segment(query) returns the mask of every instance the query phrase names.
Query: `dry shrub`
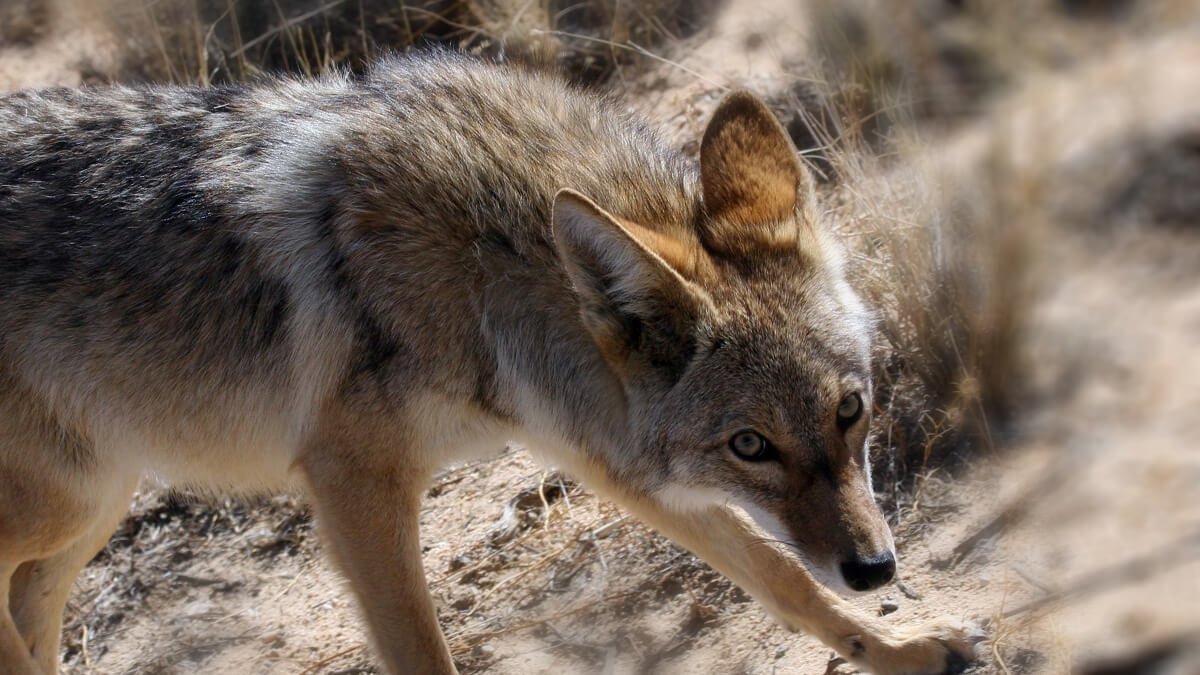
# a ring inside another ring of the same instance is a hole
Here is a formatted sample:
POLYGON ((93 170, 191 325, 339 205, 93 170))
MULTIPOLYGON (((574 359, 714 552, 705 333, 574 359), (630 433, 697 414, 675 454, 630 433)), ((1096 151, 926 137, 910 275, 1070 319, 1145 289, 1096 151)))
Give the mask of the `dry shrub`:
MULTIPOLYGON (((873 0, 817 0, 812 3, 815 56, 821 61, 826 79, 841 83, 859 99, 858 106, 884 111, 902 109, 921 117, 962 116, 982 107, 981 98, 1001 85, 1006 75, 991 53, 993 49, 1012 43, 1007 38, 1013 27, 1014 4, 1005 3, 999 12, 992 7, 968 9, 961 3, 926 0, 901 5, 873 0)), ((878 121, 889 121, 886 113, 878 121)))
POLYGON ((833 216, 851 247, 850 274, 854 284, 878 313, 878 337, 875 347, 875 406, 880 418, 875 443, 880 484, 895 487, 937 465, 966 458, 976 446, 990 447, 1006 427, 1023 384, 1022 340, 1032 286, 1030 251, 1037 217, 1024 208, 1026 185, 1002 166, 989 167, 983 175, 953 184, 947 177, 921 171, 891 169, 866 155, 841 158, 857 165, 839 167, 856 178, 837 187, 833 216))
POLYGON ((886 0, 811 0, 815 59, 822 64, 824 78, 840 83, 860 99, 859 106, 881 111, 878 126, 886 129, 893 109, 919 120, 958 121, 987 109, 993 97, 1035 70, 1064 69, 1095 57, 1098 49, 1120 38, 1160 31, 1197 18, 1200 8, 1193 0, 1164 0, 1138 3, 1127 0, 917 0, 900 4, 886 0))
POLYGON ((43 34, 46 27, 48 10, 46 0, 3 0, 0 4, 0 48, 15 45, 24 45, 34 42, 43 34))
POLYGON ((1200 147, 1200 123, 1177 129, 1152 131, 1138 130, 1097 145, 1072 162, 1062 167, 1054 177, 1055 186, 1063 186, 1054 192, 1049 207, 1059 222, 1102 239, 1121 231, 1143 232, 1147 226, 1195 232, 1200 222, 1200 147))
POLYGON ((137 0, 118 3, 112 20, 118 30, 130 36, 124 67, 118 78, 124 81, 147 80, 205 84, 244 80, 265 72, 285 72, 316 75, 338 64, 358 70, 381 51, 466 36, 472 29, 467 3, 451 0, 424 0, 404 3, 397 0, 137 0))
POLYGON ((122 33, 131 36, 122 80, 163 80, 204 84, 245 79, 261 72, 291 72, 313 75, 335 66, 359 70, 383 53, 436 44, 488 54, 535 67, 558 70, 576 81, 591 84, 603 82, 615 69, 641 59, 648 49, 661 48, 703 29, 721 0, 654 0, 650 2, 537 0, 277 0, 268 3, 245 0, 139 0, 117 4, 114 22, 122 33))
POLYGON ((478 28, 468 36, 451 36, 457 46, 508 58, 528 65, 555 70, 573 81, 584 84, 602 84, 618 69, 638 63, 658 49, 670 50, 675 44, 694 35, 707 26, 725 0, 652 0, 641 2, 614 0, 472 0, 463 4, 468 12, 464 23, 478 28))

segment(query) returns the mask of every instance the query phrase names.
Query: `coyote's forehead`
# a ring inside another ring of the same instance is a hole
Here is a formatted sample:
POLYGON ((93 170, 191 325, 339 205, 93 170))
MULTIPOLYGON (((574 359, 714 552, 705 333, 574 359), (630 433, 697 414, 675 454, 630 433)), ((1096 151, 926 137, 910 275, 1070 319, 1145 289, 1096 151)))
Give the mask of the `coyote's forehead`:
POLYGON ((745 353, 768 362, 787 363, 799 358, 802 363, 825 365, 819 370, 830 370, 865 379, 867 375, 872 323, 869 313, 837 268, 821 265, 810 257, 798 255, 794 258, 783 259, 749 276, 726 277, 728 281, 708 290, 717 316, 714 325, 714 339, 737 342, 745 353))
POLYGON ((799 262, 790 267, 782 264, 761 278, 737 278, 710 290, 713 318, 707 328, 709 348, 690 373, 683 389, 705 392, 699 404, 713 424, 765 424, 787 434, 809 435, 811 420, 827 418, 826 411, 848 393, 870 389, 870 320, 859 301, 841 278, 804 269, 799 262))

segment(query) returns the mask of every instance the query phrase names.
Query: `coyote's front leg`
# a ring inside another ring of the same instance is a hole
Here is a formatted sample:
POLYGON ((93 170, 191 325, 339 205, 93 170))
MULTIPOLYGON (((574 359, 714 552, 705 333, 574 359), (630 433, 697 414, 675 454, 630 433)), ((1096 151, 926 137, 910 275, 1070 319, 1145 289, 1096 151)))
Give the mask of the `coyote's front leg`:
POLYGON ((429 473, 416 462, 404 462, 395 450, 351 429, 342 434, 326 436, 301 458, 300 466, 307 480, 320 531, 338 567, 348 579, 364 615, 377 654, 387 672, 439 675, 457 672, 438 625, 435 609, 426 585, 419 539, 419 504, 429 473))
POLYGON ((908 634, 896 634, 893 629, 863 614, 814 580, 800 561, 778 549, 728 508, 718 506, 682 514, 669 510, 649 498, 636 496, 612 482, 601 470, 587 472, 587 484, 601 494, 616 501, 651 526, 688 549, 735 582, 793 630, 800 629, 816 637, 850 661, 877 675, 930 675, 952 672, 972 659, 976 638, 965 625, 948 622, 908 634))

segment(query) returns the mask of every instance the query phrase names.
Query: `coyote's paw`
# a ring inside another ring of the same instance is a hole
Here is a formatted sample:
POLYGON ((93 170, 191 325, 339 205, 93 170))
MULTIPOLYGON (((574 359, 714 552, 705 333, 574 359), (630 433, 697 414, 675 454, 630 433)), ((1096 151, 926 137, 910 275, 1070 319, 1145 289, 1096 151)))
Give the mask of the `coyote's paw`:
POLYGON ((858 639, 853 646, 857 648, 854 660, 875 675, 946 675, 960 672, 977 657, 975 648, 985 637, 983 631, 976 625, 964 622, 945 622, 930 625, 906 637, 872 644, 858 639))

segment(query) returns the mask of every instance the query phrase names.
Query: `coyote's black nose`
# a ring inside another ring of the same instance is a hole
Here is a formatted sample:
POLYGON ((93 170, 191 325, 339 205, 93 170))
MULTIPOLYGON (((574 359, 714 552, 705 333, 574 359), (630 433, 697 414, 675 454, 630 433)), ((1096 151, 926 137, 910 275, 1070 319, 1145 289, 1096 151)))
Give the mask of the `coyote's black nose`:
POLYGON ((841 572, 846 583, 855 591, 867 591, 878 587, 891 581, 895 572, 895 558, 889 550, 870 558, 854 558, 841 564, 841 572))

